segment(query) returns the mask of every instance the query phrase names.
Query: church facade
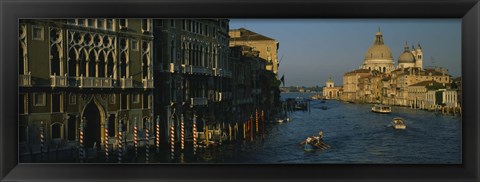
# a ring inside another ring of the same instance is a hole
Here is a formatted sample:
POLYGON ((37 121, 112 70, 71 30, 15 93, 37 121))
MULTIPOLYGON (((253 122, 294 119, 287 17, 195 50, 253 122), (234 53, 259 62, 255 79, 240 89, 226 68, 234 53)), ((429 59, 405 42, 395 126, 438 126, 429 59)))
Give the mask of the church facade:
MULTIPOLYGON (((423 63, 423 50, 419 43, 415 49, 414 45, 410 50, 408 43, 405 43, 403 52, 398 58, 396 67, 390 48, 384 43, 382 31, 378 30, 375 36, 374 42, 368 49, 365 54, 363 63, 359 69, 353 70, 344 74, 344 80, 342 93, 339 99, 351 102, 372 103, 378 103, 403 106, 408 106, 414 108, 426 108, 427 92, 445 92, 439 88, 449 90, 458 89, 452 87, 452 80, 447 69, 439 67, 430 67, 424 68, 423 63), (431 86, 436 84, 436 87, 431 86)), ((460 106, 457 98, 449 98, 455 96, 450 96, 444 101, 438 101, 436 104, 440 106, 446 106, 450 105, 454 109, 460 106), (454 104, 446 103, 453 101, 458 102, 454 104)), ((439 106, 429 106, 430 108, 439 106)))

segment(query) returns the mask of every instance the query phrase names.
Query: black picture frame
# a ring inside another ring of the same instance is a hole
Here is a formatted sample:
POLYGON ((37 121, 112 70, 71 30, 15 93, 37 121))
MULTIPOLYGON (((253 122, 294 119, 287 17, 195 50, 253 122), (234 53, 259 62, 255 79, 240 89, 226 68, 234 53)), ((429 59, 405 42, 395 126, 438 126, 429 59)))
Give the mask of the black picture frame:
POLYGON ((24 0, 0 0, 0 53, 1 57, 0 70, 0 181, 7 181, 111 181, 212 181, 264 181, 268 180, 277 181, 457 181, 468 182, 479 181, 480 170, 479 165, 479 100, 480 40, 480 4, 478 0, 339 0, 306 0, 302 1, 284 0, 241 0, 209 0, 195 1, 191 0, 169 1, 102 0, 98 1, 88 0, 83 1, 73 0, 42 0, 38 1, 24 0), (462 148, 462 165, 368 165, 322 164, 176 164, 18 164, 17 130, 18 112, 18 89, 17 56, 18 18, 72 18, 74 17, 91 18, 110 17, 133 18, 149 17, 154 18, 333 18, 462 18, 462 77, 463 85, 462 148))

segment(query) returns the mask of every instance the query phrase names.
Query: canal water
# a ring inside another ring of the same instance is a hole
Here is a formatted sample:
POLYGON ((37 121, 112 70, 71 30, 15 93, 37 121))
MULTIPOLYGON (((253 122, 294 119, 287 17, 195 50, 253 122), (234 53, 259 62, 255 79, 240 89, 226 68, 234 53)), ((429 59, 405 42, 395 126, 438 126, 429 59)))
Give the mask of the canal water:
MULTIPOLYGON (((215 149, 209 149, 195 162, 220 163, 322 163, 345 164, 357 163, 364 164, 461 164, 461 128, 462 124, 460 116, 448 116, 422 110, 416 110, 404 107, 392 107, 392 114, 380 114, 371 112, 372 104, 354 104, 341 101, 329 100, 324 103, 314 99, 310 105, 311 111, 298 111, 291 114, 292 121, 281 123, 273 123, 266 126, 265 131, 265 139, 258 138, 252 142, 246 141, 239 145, 223 145, 215 149), (318 134, 319 129, 324 131, 324 142, 330 145, 329 149, 322 151, 305 152, 299 143, 309 136, 318 134), (391 127, 390 122, 395 116, 404 118, 407 130, 396 130, 391 127), (328 110, 322 110, 321 106, 327 106, 328 110)), ((307 98, 313 94, 299 93, 282 93, 282 99, 301 97, 307 98)))
MULTIPOLYGON (((235 142, 226 141, 219 146, 198 149, 195 156, 191 139, 186 141, 184 151, 180 151, 178 145, 173 156, 168 147, 162 147, 158 153, 154 151, 154 147, 150 148, 149 163, 235 163, 276 164, 285 163, 294 164, 317 163, 338 164, 462 164, 461 145, 462 141, 461 134, 462 122, 460 116, 448 116, 437 113, 403 107, 392 107, 392 114, 380 114, 371 112, 372 104, 355 104, 334 100, 328 100, 324 103, 314 99, 310 104, 310 111, 299 111, 290 113, 291 121, 280 123, 269 123, 265 125, 265 132, 264 139, 258 134, 253 140, 240 138, 235 142), (317 135, 320 129, 324 134, 324 142, 332 147, 322 151, 312 151, 306 152, 299 143, 305 140, 308 136, 317 135), (394 117, 401 117, 405 119, 406 130, 396 130, 391 127, 390 122, 394 117), (324 105, 327 109, 323 110, 324 105)), ((118 158, 117 152, 111 152, 108 161, 102 151, 90 154, 88 159, 81 161, 74 154, 79 151, 71 150, 66 152, 54 153, 42 157, 21 158, 21 162, 61 162, 65 163, 74 162, 99 163, 118 163, 118 158)), ((145 163, 147 159, 145 147, 138 149, 138 156, 134 155, 134 150, 131 146, 122 158, 122 163, 145 163)), ((307 98, 314 94, 300 93, 281 93, 281 99, 301 97, 307 98)))

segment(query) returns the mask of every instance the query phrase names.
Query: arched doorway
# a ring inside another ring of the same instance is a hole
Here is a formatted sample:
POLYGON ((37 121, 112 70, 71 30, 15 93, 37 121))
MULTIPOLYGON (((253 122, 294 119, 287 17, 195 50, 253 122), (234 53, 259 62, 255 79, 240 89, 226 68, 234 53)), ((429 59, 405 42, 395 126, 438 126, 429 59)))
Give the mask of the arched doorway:
POLYGON ((102 142, 102 136, 101 134, 103 133, 101 128, 104 118, 105 118, 99 106, 97 106, 95 102, 93 100, 88 104, 87 104, 83 112, 83 113, 82 117, 86 120, 84 120, 85 129, 84 127, 84 146, 87 148, 91 148, 94 146, 94 142, 98 148, 102 142))

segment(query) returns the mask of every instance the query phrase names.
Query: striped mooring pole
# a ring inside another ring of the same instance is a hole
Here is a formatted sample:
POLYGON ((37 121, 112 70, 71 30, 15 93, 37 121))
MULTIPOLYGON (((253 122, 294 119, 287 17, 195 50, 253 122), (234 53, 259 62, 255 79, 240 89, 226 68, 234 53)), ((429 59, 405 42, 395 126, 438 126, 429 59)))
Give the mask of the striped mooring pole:
POLYGON ((118 163, 121 163, 122 162, 123 148, 123 133, 122 131, 123 127, 123 123, 120 121, 118 129, 118 163))
POLYGON ((149 119, 147 119, 146 122, 145 132, 146 142, 145 151, 146 149, 145 159, 147 164, 149 161, 149 152, 150 154, 149 147, 149 125, 150 127, 149 123, 149 119))
POLYGON ((181 149, 183 152, 184 148, 185 137, 184 124, 184 117, 182 113, 181 118, 181 149))
POLYGON ((109 139, 108 126, 108 122, 105 122, 104 131, 105 136, 104 141, 105 139, 104 143, 105 151, 105 159, 107 163, 109 159, 109 139))
POLYGON ((197 132, 196 117, 197 117, 194 113, 193 120, 193 126, 192 130, 193 138, 193 155, 196 155, 197 145, 197 132))
POLYGON ((134 139, 133 144, 134 142, 135 157, 138 157, 138 130, 137 123, 137 119, 135 116, 134 121, 135 119, 134 124, 134 139))
POLYGON ((171 147, 171 157, 172 161, 174 159, 175 149, 175 142, 174 144, 175 140, 174 142, 175 138, 175 134, 174 121, 172 118, 171 127, 170 125, 170 129, 171 137, 170 135, 171 147))
POLYGON ((80 151, 80 158, 82 162, 85 158, 85 154, 84 139, 84 127, 85 123, 84 123, 85 118, 84 117, 81 121, 80 125, 79 138, 80 148, 79 153, 80 151))
POLYGON ((156 152, 158 153, 160 149, 160 126, 159 122, 160 124, 160 119, 158 115, 157 114, 156 124, 156 128, 155 133, 156 131, 155 135, 156 133, 155 137, 156 139, 155 143, 156 141, 156 152))
POLYGON ((44 130, 45 130, 43 121, 41 121, 40 126, 41 124, 40 129, 40 147, 41 159, 42 161, 45 160, 45 135, 44 130))

